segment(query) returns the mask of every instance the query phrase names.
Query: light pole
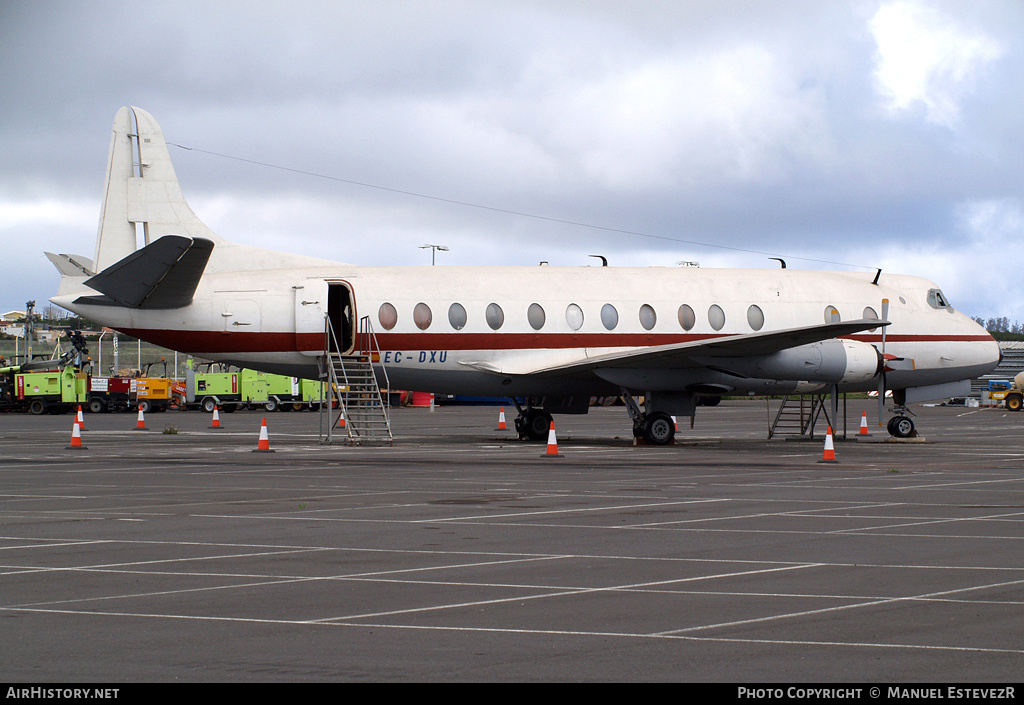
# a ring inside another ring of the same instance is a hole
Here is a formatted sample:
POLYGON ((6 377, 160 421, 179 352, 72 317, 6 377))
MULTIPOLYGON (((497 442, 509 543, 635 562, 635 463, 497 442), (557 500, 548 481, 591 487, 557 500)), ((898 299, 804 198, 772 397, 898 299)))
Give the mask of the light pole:
POLYGON ((428 249, 428 248, 432 250, 432 266, 436 265, 436 251, 449 251, 449 248, 447 246, 434 244, 427 244, 419 247, 422 249, 428 249))

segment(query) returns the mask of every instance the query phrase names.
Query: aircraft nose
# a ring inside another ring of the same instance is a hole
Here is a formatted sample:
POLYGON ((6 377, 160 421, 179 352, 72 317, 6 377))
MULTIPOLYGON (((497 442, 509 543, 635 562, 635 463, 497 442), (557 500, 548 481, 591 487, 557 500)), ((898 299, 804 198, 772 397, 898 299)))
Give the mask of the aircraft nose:
POLYGON ((974 351, 975 363, 980 366, 987 366, 990 371, 998 366, 1001 362, 1003 358, 1003 354, 998 342, 989 333, 988 340, 979 342, 974 351))

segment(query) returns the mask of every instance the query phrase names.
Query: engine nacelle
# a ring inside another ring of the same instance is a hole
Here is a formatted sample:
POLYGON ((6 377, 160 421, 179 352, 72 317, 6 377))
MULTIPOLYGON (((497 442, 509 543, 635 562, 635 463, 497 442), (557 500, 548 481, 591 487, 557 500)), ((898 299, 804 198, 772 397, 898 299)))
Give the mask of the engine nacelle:
POLYGON ((766 355, 729 358, 703 358, 703 362, 714 369, 747 377, 767 379, 818 382, 833 384, 853 384, 865 382, 875 377, 883 369, 883 358, 874 346, 860 341, 844 339, 833 339, 787 349, 766 355))
POLYGON ((847 384, 865 382, 879 375, 884 368, 885 361, 877 348, 870 344, 861 341, 844 339, 827 342, 841 344, 845 351, 846 368, 842 378, 838 380, 838 384, 847 384))

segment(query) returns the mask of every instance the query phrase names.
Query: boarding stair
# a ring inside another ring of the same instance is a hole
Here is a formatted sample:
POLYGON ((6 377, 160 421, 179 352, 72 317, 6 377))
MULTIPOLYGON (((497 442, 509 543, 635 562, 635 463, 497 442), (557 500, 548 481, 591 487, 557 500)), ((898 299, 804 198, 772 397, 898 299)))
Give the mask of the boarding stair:
MULTIPOLYGON (((350 445, 392 445, 393 437, 389 415, 374 369, 373 358, 380 359, 379 351, 369 318, 361 319, 355 348, 346 354, 340 353, 330 320, 325 317, 325 340, 324 353, 320 360, 321 378, 327 385, 326 402, 321 408, 321 424, 320 443, 325 444, 344 443, 350 445)), ((386 384, 387 376, 383 366, 377 364, 386 384)))
MULTIPOLYGON (((788 395, 784 397, 776 413, 772 417, 769 398, 769 418, 772 418, 768 431, 768 440, 778 435, 793 438, 813 439, 815 427, 820 415, 824 415, 826 423, 833 428, 834 433, 838 432, 834 421, 830 416, 826 402, 831 396, 826 394, 809 395, 788 395)), ((843 416, 845 420, 845 394, 843 394, 843 416)), ((845 422, 843 433, 845 438, 845 422)))

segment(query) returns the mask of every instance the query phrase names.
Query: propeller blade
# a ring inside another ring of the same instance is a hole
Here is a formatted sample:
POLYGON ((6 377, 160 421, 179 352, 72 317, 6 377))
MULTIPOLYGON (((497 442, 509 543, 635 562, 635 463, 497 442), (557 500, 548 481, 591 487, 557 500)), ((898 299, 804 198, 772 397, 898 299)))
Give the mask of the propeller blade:
MULTIPOLYGON (((884 400, 886 389, 886 377, 885 366, 884 363, 879 373, 878 390, 878 423, 879 427, 883 426, 884 410, 884 400)), ((882 320, 888 321, 889 305, 889 300, 886 298, 882 300, 882 320)), ((884 360, 885 350, 886 326, 882 327, 881 353, 884 360)))
MULTIPOLYGON (((888 321, 889 305, 889 299, 882 299, 882 311, 881 316, 883 321, 888 321)), ((888 326, 882 326, 882 347, 881 351, 884 356, 885 353, 885 346, 886 330, 888 326)))

